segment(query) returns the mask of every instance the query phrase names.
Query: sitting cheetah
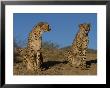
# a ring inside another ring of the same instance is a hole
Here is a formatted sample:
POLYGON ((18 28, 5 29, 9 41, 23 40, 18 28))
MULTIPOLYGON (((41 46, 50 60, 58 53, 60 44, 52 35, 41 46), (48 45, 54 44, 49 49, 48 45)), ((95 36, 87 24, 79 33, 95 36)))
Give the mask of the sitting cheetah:
POLYGON ((66 52, 66 56, 69 61, 70 62, 72 66, 77 66, 75 67, 81 66, 81 68, 85 67, 86 63, 86 55, 88 46, 89 40, 88 34, 90 30, 90 24, 89 24, 83 23, 85 24, 80 24, 79 26, 79 30, 73 42, 70 50, 66 52))
POLYGON ((35 71, 40 68, 41 68, 41 67, 43 63, 43 59, 41 51, 42 40, 42 36, 43 32, 47 32, 51 30, 48 23, 44 22, 39 22, 32 30, 29 34, 28 39, 27 47, 25 48, 20 48, 16 49, 17 53, 21 56, 23 57, 23 63, 26 64, 27 70, 35 71))

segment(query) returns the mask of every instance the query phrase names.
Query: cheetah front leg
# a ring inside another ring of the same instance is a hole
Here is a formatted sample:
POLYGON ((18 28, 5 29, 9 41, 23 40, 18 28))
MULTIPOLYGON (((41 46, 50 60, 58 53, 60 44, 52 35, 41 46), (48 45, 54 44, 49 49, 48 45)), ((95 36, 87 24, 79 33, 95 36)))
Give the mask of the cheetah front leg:
POLYGON ((73 66, 75 67, 79 67, 81 63, 80 58, 77 56, 73 56, 72 61, 71 61, 73 66))
POLYGON ((82 58, 82 68, 86 68, 86 62, 87 56, 86 58, 87 48, 86 48, 81 52, 83 53, 82 58))
POLYGON ((31 60, 27 62, 27 69, 32 72, 36 71, 36 68, 35 63, 31 58, 31 60))
POLYGON ((26 65, 27 69, 28 70, 32 72, 35 72, 37 69, 37 65, 35 61, 34 53, 32 51, 30 55, 29 54, 26 60, 27 61, 26 65))
POLYGON ((39 69, 41 69, 43 64, 43 59, 42 54, 39 50, 37 53, 36 61, 38 70, 39 69))

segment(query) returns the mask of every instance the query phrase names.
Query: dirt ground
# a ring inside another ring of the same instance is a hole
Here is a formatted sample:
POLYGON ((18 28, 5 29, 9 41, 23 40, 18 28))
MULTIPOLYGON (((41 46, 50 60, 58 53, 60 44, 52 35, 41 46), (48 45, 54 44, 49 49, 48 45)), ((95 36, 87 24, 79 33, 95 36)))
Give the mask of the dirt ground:
POLYGON ((88 68, 84 70, 80 69, 82 68, 77 68, 73 67, 64 59, 54 59, 50 58, 52 59, 46 58, 44 60, 44 68, 46 68, 42 71, 31 72, 27 71, 25 67, 22 63, 23 62, 18 62, 14 64, 13 74, 16 75, 97 75, 97 61, 96 63, 97 59, 97 55, 95 54, 88 54, 87 57, 87 63, 89 67, 90 68, 88 68))

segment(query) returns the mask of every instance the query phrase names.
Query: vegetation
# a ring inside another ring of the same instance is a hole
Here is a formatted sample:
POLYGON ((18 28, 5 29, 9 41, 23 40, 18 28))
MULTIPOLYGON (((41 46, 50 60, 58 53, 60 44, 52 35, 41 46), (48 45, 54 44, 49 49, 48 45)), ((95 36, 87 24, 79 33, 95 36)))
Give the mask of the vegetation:
MULTIPOLYGON (((53 59, 53 60, 57 60, 57 59, 65 59, 64 55, 65 51, 69 50, 70 49, 70 46, 64 47, 63 48, 59 48, 59 45, 57 43, 52 43, 51 41, 46 41, 42 43, 42 54, 44 58, 53 59)), ((19 48, 25 46, 23 43, 22 44, 19 42, 20 44, 17 44, 16 41, 14 41, 14 46, 15 48, 19 48), (19 46, 21 44, 21 45, 23 45, 23 46, 19 46)), ((93 50, 93 49, 88 49, 88 53, 96 54, 97 52, 96 50, 93 50)), ((14 52, 15 58, 16 59, 16 55, 18 57, 18 54, 16 52, 14 52)), ((16 61, 16 60, 15 61, 16 61)))
POLYGON ((94 62, 95 60, 96 62, 97 57, 97 53, 96 53, 97 51, 92 49, 88 49, 88 53, 87 56, 88 62, 91 66, 92 67, 88 70, 83 70, 73 67, 70 66, 70 65, 64 56, 65 51, 70 49, 70 46, 65 47, 61 48, 58 47, 60 46, 56 43, 53 43, 49 41, 43 42, 42 45, 42 52, 44 60, 44 65, 46 69, 47 70, 36 72, 37 73, 29 72, 27 71, 25 66, 22 62, 22 57, 20 57, 16 51, 15 47, 16 48, 19 48, 25 46, 23 43, 18 42, 16 43, 15 39, 14 42, 14 50, 15 48, 14 53, 14 69, 13 71, 14 75, 89 75, 87 74, 92 75, 96 75, 97 73, 97 65, 95 61, 95 65, 94 62), (21 44, 18 44, 19 43, 21 44))

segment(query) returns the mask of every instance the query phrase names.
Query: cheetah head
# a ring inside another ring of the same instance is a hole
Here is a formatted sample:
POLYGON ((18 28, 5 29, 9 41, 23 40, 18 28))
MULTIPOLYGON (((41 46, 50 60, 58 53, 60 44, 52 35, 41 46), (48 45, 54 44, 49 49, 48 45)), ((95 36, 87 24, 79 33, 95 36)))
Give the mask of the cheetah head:
POLYGON ((84 23, 85 24, 81 24, 79 25, 80 31, 81 31, 85 34, 88 34, 90 30, 90 24, 84 23))
POLYGON ((51 30, 49 24, 46 22, 39 22, 37 25, 37 27, 40 27, 40 31, 41 30, 45 32, 47 32, 51 30))

